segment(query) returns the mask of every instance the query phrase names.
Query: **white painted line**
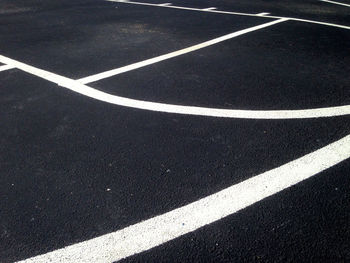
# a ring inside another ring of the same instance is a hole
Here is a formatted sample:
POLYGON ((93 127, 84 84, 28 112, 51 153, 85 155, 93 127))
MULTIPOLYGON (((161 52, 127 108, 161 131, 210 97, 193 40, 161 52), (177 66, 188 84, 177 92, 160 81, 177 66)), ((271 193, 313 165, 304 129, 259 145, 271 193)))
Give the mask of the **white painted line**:
MULTIPOLYGON (((230 215, 315 175, 349 158, 350 154, 350 136, 346 136, 338 141, 277 168, 256 176, 192 203, 109 234, 76 244, 22 261, 23 263, 38 262, 113 262, 152 248, 191 232, 230 215)), ((307 118, 345 115, 350 113, 350 107, 348 106, 308 110, 288 111, 250 111, 228 110, 181 106, 139 101, 115 96, 99 91, 68 78, 27 65, 0 55, 0 61, 29 73, 45 79, 76 92, 99 100, 127 107, 184 114, 189 114, 222 117, 230 117, 228 113, 221 116, 223 112, 237 112, 241 112, 271 114, 273 118, 307 118), (211 114, 204 114, 206 111, 215 111, 211 114)), ((266 120, 267 116, 259 116, 266 120)), ((256 118, 251 116, 247 118, 256 118)))
POLYGON ((8 69, 13 69, 14 67, 15 66, 6 65, 2 65, 4 66, 0 66, 0 72, 3 71, 10 70, 8 69))
MULTIPOLYGON (((324 22, 318 21, 309 20, 305 19, 294 18, 290 18, 290 20, 295 21, 307 23, 316 24, 326 26, 334 27, 343 29, 350 30, 350 26, 341 25, 337 24, 324 22)), ((262 16, 268 18, 273 18, 273 16, 262 16)), ((277 18, 279 17, 274 17, 277 18)))
MULTIPOLYGON (((185 10, 204 12, 208 12, 221 14, 236 15, 245 16, 258 17, 267 18, 280 19, 284 18, 290 20, 308 23, 317 24, 327 26, 340 28, 350 30, 350 26, 341 25, 337 24, 311 20, 295 18, 291 17, 271 16, 265 15, 267 16, 259 16, 255 14, 243 13, 239 12, 217 11, 219 10, 206 10, 195 8, 183 7, 179 6, 175 6, 171 5, 173 6, 162 6, 165 8, 169 8, 185 10)), ((160 7, 156 4, 147 3, 139 2, 135 2, 127 1, 126 4, 142 5, 147 6, 156 6, 160 7)), ((119 0, 107 0, 105 1, 114 2, 118 2, 123 3, 123 1, 119 0)))
POLYGON ((21 263, 71 262, 78 263, 94 262, 99 263, 114 262, 155 247, 198 229, 235 213, 281 191, 307 179, 349 158, 350 154, 350 135, 343 138, 320 149, 279 167, 256 176, 199 200, 161 215, 149 219, 114 232, 41 255, 21 261, 21 263))
POLYGON ((283 22, 287 21, 287 19, 281 19, 263 24, 249 28, 241 30, 219 37, 196 45, 179 50, 166 54, 156 57, 139 62, 128 65, 120 68, 110 70, 76 80, 81 83, 85 84, 93 82, 120 74, 156 63, 188 53, 210 46, 233 38, 251 32, 261 29, 283 22))
POLYGON ((207 11, 214 10, 218 9, 215 7, 208 7, 210 8, 205 8, 201 10, 207 11))
POLYGON ((158 6, 169 6, 173 3, 164 3, 162 4, 158 4, 158 6))
POLYGON ((324 0, 320 0, 321 2, 325 2, 329 3, 343 6, 350 7, 350 4, 348 4, 332 1, 324 0))
POLYGON ((109 94, 93 88, 66 77, 40 69, 0 55, 0 62, 11 65, 21 70, 57 84, 60 86, 94 99, 116 105, 133 108, 152 111, 178 114, 202 116, 213 117, 232 118, 255 119, 298 119, 311 118, 330 117, 348 115, 350 114, 350 105, 323 108, 296 110, 249 110, 229 109, 211 108, 190 106, 186 106, 154 102, 131 99, 109 94))
POLYGON ((270 14, 271 13, 264 12, 256 14, 258 16, 265 16, 270 14))

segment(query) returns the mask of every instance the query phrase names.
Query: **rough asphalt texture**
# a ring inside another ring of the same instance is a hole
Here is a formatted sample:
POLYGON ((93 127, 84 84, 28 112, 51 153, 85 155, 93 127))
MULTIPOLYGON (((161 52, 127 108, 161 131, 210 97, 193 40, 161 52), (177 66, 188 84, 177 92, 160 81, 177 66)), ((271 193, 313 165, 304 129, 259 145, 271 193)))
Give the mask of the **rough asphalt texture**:
MULTIPOLYGON (((350 116, 302 120, 249 120, 212 118, 150 112, 114 106, 79 95, 16 69, 0 72, 0 262, 11 262, 41 254, 114 231, 189 203, 318 149, 350 133, 350 116)), ((182 56, 91 84, 95 88, 126 97, 176 104, 228 108, 257 109, 300 109, 350 104, 350 31, 346 30, 297 22, 287 22, 267 28, 182 56)), ((205 13, 91 0, 68 1, 0 0, 0 54, 61 75, 76 79, 167 53, 236 31, 271 21, 271 19, 205 13)), ((314 177, 215 223, 156 248, 123 260, 130 262, 350 262, 350 159, 314 177)), ((174 5, 254 13, 269 12, 273 14, 350 25, 350 8, 313 1, 230 1, 226 0, 204 1, 176 1, 174 5)))

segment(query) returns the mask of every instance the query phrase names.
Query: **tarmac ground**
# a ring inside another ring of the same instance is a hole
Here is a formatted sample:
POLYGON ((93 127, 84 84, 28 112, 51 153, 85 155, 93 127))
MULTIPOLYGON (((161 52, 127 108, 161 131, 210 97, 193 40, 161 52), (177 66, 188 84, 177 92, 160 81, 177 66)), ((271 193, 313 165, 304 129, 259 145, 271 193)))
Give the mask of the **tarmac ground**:
POLYGON ((350 1, 283 0, 204 0, 163 2, 159 0, 131 1, 69 0, 0 0, 0 262, 332 262, 350 262, 350 1))

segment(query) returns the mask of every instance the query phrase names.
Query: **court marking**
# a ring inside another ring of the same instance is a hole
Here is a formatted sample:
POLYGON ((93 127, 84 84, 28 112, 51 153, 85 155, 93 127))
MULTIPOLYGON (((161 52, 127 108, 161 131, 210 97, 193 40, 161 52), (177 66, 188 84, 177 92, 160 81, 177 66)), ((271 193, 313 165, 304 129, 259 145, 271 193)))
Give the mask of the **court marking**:
POLYGON ((170 5, 172 6, 160 6, 157 4, 153 4, 149 3, 139 2, 124 0, 106 0, 104 1, 113 2, 127 4, 141 5, 146 6, 150 6, 168 8, 169 8, 194 11, 205 12, 233 15, 247 16, 265 18, 282 19, 286 19, 294 21, 302 22, 321 25, 335 27, 350 30, 350 26, 341 25, 332 23, 330 23, 319 21, 304 19, 290 17, 274 16, 268 15, 264 16, 260 16, 256 14, 245 13, 239 12, 221 11, 217 10, 202 10, 204 9, 186 7, 178 6, 170 5))
POLYGON ((347 4, 333 1, 325 0, 320 0, 321 2, 325 2, 329 3, 343 6, 350 7, 350 4, 347 4))
POLYGON ((345 160, 350 158, 350 134, 341 139, 326 146, 276 168, 253 177, 184 206, 108 234, 72 245, 44 254, 21 261, 19 263, 74 262, 114 262, 150 249, 170 241, 235 213, 281 191, 299 183, 345 160))
POLYGON ((215 10, 218 8, 214 7, 211 7, 207 8, 201 9, 207 11, 211 10, 215 10))
POLYGON ((264 12, 256 14, 258 16, 265 16, 271 14, 267 12, 264 12))
MULTIPOLYGON (((122 67, 105 71, 78 79, 79 82, 86 84, 94 82, 117 75, 123 73, 156 63, 181 55, 198 50, 199 49, 207 47, 232 38, 240 35, 260 29, 271 25, 267 22, 266 26, 262 25, 261 26, 252 27, 251 30, 247 29, 239 31, 220 37, 216 39, 210 40, 197 45, 176 51, 163 55, 135 63, 122 67)), ((213 9, 214 7, 207 8, 203 9, 187 8, 175 6, 170 6, 170 3, 160 4, 152 4, 146 3, 117 0, 106 0, 112 2, 117 2, 133 4, 154 6, 181 9, 200 11, 213 11, 222 13, 224 11, 217 11, 213 9)), ((267 15, 270 13, 264 12, 263 13, 253 14, 244 14, 249 16, 271 18, 277 18, 277 17, 267 15)), ((311 22, 324 25, 329 25, 347 29, 350 30, 350 27, 340 25, 324 23, 322 22, 313 21, 311 22)), ((277 22, 280 21, 297 20, 294 18, 288 18, 278 17, 277 22)), ((230 12, 230 14, 242 14, 244 13, 236 13, 230 12)), ((302 22, 306 22, 306 20, 302 20, 302 22)), ((297 21, 301 21, 299 18, 297 21)))
MULTIPOLYGON (((343 138, 309 154, 276 168, 256 176, 199 200, 166 213, 102 236, 35 257, 19 262, 111 262, 128 257, 157 246, 198 229, 235 213, 249 206, 313 176, 349 158, 350 135, 343 138)), ((84 88, 93 89, 85 85, 79 86, 74 80, 15 61, 0 55, 0 61, 7 61, 17 65, 22 70, 32 74, 30 70, 37 73, 33 74, 61 85, 74 85, 66 88, 74 91, 84 88)), ((77 92, 84 95, 81 90, 77 92)), ((118 97, 122 99, 131 100, 126 98, 118 97)))
POLYGON ((159 6, 169 6, 173 4, 171 3, 161 3, 163 4, 159 4, 159 6))
POLYGON ((6 65, 2 65, 4 66, 0 66, 0 72, 3 71, 10 70, 8 69, 13 69, 14 67, 15 66, 6 65))
POLYGON ((159 56, 142 61, 125 66, 92 75, 82 78, 81 78, 76 81, 86 84, 94 82, 133 70, 153 64, 182 55, 216 44, 236 37, 274 25, 283 22, 288 21, 288 19, 279 19, 273 21, 255 26, 228 34, 211 40, 182 49, 159 56))
POLYGON ((241 110, 229 109, 211 108, 191 106, 186 106, 162 103, 138 100, 113 95, 93 88, 72 79, 41 69, 29 65, 9 58, 4 56, 0 55, 0 62, 6 64, 11 65, 23 71, 44 79, 57 84, 62 87, 94 99, 115 105, 150 111, 169 113, 211 117, 231 118, 254 119, 298 119, 315 118, 341 116, 350 114, 350 105, 300 110, 241 110))

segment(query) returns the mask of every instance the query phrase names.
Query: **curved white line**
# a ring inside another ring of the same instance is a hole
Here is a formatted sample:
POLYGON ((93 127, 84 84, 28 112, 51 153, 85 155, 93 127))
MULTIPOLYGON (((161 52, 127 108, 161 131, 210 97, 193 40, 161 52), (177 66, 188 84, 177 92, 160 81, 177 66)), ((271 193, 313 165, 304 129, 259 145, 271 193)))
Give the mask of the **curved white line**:
POLYGON ((345 137, 322 148, 274 169, 258 175, 194 202, 158 216, 149 219, 114 232, 41 255, 21 261, 21 263, 44 263, 48 262, 55 263, 63 262, 68 263, 81 263, 94 262, 99 263, 114 262, 160 245, 228 216, 313 176, 345 160, 350 157, 350 135, 345 137))
POLYGON ((300 119, 309 118, 330 117, 348 115, 350 114, 350 105, 341 106, 299 110, 251 110, 227 109, 187 106, 169 104, 146 101, 131 99, 114 95, 97 90, 88 86, 66 77, 40 69, 0 55, 0 62, 13 66, 21 70, 57 84, 68 89, 91 98, 116 105, 139 109, 161 112, 180 114, 191 115, 229 118, 260 119, 300 119))

